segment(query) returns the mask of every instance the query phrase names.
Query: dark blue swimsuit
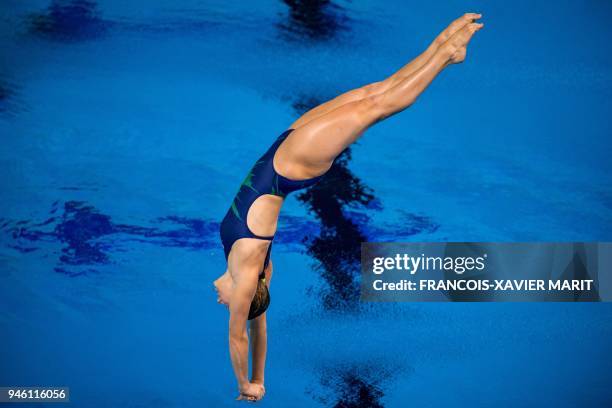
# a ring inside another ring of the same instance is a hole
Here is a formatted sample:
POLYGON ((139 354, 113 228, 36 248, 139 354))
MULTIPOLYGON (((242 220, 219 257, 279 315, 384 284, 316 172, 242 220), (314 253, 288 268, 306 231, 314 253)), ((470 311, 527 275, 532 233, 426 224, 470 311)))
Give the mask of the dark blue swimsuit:
MULTIPOLYGON (((285 198, 291 192, 314 185, 323 175, 308 179, 300 180, 291 180, 277 173, 273 166, 273 160, 275 153, 280 145, 294 129, 288 129, 279 136, 272 145, 254 165, 242 183, 230 207, 220 225, 220 235, 227 261, 233 243, 240 238, 254 238, 271 241, 275 236, 260 236, 253 233, 247 226, 247 213, 254 201, 260 196, 270 194, 285 198)), ((265 276, 264 271, 269 262, 272 241, 270 242, 260 277, 265 276)))

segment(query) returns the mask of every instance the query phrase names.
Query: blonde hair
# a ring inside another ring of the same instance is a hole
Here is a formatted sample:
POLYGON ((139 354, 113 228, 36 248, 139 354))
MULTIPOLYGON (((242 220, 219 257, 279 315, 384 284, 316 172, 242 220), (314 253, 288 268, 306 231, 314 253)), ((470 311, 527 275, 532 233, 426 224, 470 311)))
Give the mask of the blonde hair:
POLYGON ((251 303, 249 313, 248 320, 252 320, 262 314, 266 311, 269 305, 270 301, 270 297, 265 277, 258 280, 257 288, 251 303))

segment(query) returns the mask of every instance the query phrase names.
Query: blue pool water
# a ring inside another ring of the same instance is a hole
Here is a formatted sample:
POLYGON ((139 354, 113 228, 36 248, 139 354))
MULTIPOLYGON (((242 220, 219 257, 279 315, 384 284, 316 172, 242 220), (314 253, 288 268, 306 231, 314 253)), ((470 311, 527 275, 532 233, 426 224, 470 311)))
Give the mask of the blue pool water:
POLYGON ((273 253, 272 305, 268 313, 269 345, 264 406, 398 407, 497 406, 612 406, 612 306, 608 304, 366 304, 357 302, 360 241, 612 241, 612 146, 611 135, 612 55, 608 49, 612 4, 600 1, 526 2, 445 1, 441 2, 213 1, 6 1, 0 5, 0 386, 24 385, 69 386, 74 407, 223 407, 235 405, 236 386, 227 351, 227 311, 216 303, 211 281, 226 269, 217 226, 248 169, 265 148, 304 111, 346 90, 384 78, 419 53, 447 23, 467 10, 483 12, 485 28, 472 42, 466 62, 443 73, 412 108, 373 128, 339 160, 323 183, 286 201, 273 253))

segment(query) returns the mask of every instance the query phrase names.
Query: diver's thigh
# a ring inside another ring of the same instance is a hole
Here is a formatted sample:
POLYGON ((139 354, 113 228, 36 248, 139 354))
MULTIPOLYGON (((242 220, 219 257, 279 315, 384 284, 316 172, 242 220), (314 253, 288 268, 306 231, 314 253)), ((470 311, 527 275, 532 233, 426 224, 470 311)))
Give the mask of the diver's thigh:
POLYGON ((310 170, 309 178, 325 173, 338 155, 361 136, 366 129, 374 123, 379 109, 371 97, 357 101, 348 103, 309 122, 303 126, 291 132, 287 138, 278 148, 273 159, 276 171, 288 178, 303 178, 304 169, 310 170))

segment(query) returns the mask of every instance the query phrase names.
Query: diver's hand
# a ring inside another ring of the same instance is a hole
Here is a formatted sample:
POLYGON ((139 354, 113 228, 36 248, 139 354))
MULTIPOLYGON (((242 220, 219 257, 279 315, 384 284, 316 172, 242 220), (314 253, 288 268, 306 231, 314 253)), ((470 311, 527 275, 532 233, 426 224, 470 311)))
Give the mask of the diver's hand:
POLYGON ((250 382, 245 385, 239 387, 240 395, 235 399, 238 400, 257 401, 264 397, 265 391, 263 384, 254 383, 250 382))

